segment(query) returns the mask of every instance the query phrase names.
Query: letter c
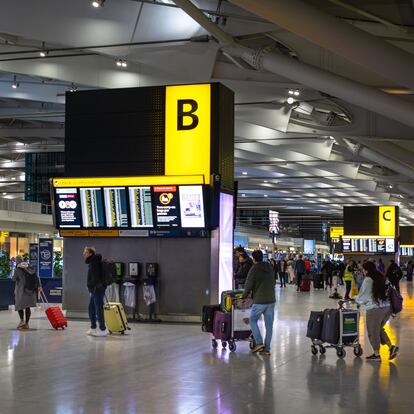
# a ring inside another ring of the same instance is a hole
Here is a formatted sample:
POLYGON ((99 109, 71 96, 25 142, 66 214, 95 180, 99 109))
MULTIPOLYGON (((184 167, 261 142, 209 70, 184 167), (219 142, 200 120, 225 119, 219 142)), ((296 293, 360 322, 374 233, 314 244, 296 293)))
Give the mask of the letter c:
POLYGON ((389 218, 388 218, 387 214, 392 212, 390 211, 392 210, 387 210, 385 211, 384 211, 383 215, 383 219, 386 221, 390 221, 393 219, 389 218))

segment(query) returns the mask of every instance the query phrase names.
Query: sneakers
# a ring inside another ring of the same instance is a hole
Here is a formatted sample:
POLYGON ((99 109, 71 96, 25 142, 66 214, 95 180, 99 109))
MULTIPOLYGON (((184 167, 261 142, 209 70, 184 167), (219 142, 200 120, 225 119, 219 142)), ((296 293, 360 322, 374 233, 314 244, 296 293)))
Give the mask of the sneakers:
POLYGON ((95 328, 91 328, 85 333, 88 335, 94 336, 96 333, 96 328, 94 329, 95 328))
POLYGON ((93 334, 92 335, 96 337, 105 337, 109 335, 109 332, 106 328, 103 332, 101 329, 96 329, 95 333, 93 334))
POLYGON ((260 354, 260 355, 266 356, 270 356, 271 355, 270 351, 268 351, 264 349, 259 352, 260 354))
POLYGON ((393 360, 397 355, 399 351, 399 347, 398 347, 394 345, 393 344, 390 348, 390 351, 389 360, 393 360))
POLYGON ((263 344, 257 344, 252 348, 251 352, 253 353, 257 353, 259 351, 265 350, 263 349, 265 348, 263 344))
POLYGON ((366 360, 371 361, 381 361, 381 359, 380 355, 373 354, 370 356, 366 357, 366 360))

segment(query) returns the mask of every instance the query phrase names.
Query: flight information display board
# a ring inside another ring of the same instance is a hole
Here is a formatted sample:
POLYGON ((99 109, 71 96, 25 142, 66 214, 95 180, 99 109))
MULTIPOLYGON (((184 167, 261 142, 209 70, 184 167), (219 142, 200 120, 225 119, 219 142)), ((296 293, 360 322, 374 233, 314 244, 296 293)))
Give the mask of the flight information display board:
POLYGON ((395 239, 391 238, 379 238, 375 239, 357 238, 342 238, 343 253, 373 253, 378 254, 395 253, 396 246, 395 239))
POLYGON ((104 197, 105 203, 106 221, 107 227, 122 228, 129 228, 127 196, 125 187, 114 187, 112 188, 104 188, 104 197))
POLYGON ((145 186, 141 187, 129 187, 129 198, 131 218, 131 228, 152 228, 154 224, 153 223, 152 201, 151 190, 151 186, 145 186))
POLYGON ((80 188, 81 209, 82 211, 83 227, 88 228, 101 228, 105 227, 104 212, 104 207, 102 197, 102 188, 80 188))
POLYGON ((80 228, 82 225, 81 220, 80 205, 79 196, 77 188, 63 188, 56 190, 56 194, 55 201, 56 199, 55 207, 56 223, 59 228, 80 228))
POLYGON ((54 189, 55 222, 58 229, 94 229, 105 230, 118 229, 126 235, 168 237, 191 236, 195 234, 206 234, 201 230, 207 230, 209 221, 207 217, 206 210, 209 205, 206 201, 206 191, 203 185, 143 185, 131 186, 127 185, 117 186, 98 186, 58 188, 54 189))

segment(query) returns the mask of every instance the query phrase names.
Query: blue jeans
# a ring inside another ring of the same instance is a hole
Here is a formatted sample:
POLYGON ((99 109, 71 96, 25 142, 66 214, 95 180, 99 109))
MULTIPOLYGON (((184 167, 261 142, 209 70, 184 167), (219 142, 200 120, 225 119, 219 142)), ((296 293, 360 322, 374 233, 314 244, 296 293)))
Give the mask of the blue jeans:
POLYGON ((264 316, 265 326, 266 330, 265 343, 265 350, 270 352, 270 347, 271 343, 273 328, 274 317, 275 303, 269 304, 253 304, 250 317, 250 324, 255 342, 258 344, 263 344, 263 339, 261 334, 257 323, 263 313, 264 316))
POLYGON ((89 317, 91 324, 91 329, 97 329, 97 322, 98 320, 100 330, 105 330, 106 328, 104 318, 104 308, 103 310, 104 303, 105 287, 97 287, 94 292, 90 293, 90 301, 88 309, 89 313, 89 317))

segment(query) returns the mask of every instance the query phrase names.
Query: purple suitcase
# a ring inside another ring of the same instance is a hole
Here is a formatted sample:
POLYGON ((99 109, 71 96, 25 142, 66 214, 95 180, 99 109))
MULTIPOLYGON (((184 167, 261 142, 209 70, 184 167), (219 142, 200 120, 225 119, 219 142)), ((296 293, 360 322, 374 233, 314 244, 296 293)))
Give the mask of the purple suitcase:
POLYGON ((217 339, 225 341, 229 340, 231 337, 231 313, 224 313, 220 311, 216 311, 214 317, 213 336, 217 339))

